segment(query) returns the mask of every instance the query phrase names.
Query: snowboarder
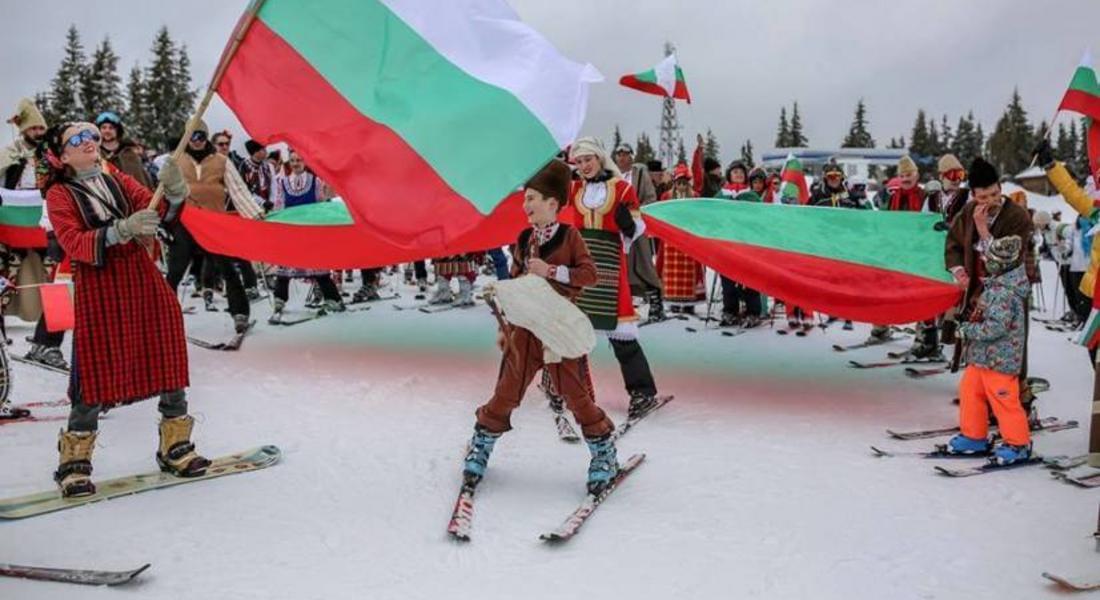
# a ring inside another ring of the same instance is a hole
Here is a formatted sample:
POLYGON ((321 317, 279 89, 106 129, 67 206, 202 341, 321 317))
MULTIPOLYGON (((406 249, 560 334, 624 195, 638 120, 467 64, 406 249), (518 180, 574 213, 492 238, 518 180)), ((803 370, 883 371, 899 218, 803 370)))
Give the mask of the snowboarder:
MULTIPOLYGON (((511 326, 498 332, 498 343, 504 354, 495 390, 490 400, 476 411, 477 421, 464 463, 465 485, 476 485, 484 475, 491 452, 502 434, 511 429, 510 415, 521 403, 526 390, 540 369, 546 372, 581 428, 591 453, 587 482, 589 493, 597 494, 615 478, 619 468, 616 449, 612 435, 615 426, 595 402, 587 356, 572 359, 560 357, 560 362, 544 361, 544 343, 527 329, 511 326)), ((522 231, 513 250, 512 277, 529 274, 545 278, 556 292, 574 301, 585 287, 593 286, 598 278, 596 265, 582 237, 576 228, 559 222, 558 217, 570 188, 570 168, 555 158, 526 184, 524 205, 531 227, 522 231)))
POLYGON ((583 137, 571 146, 570 157, 582 179, 572 181, 571 199, 563 209, 562 221, 574 224, 590 249, 601 273, 613 274, 587 290, 578 300, 578 305, 592 320, 595 328, 606 332, 621 370, 630 400, 629 416, 641 416, 656 405, 657 388, 647 360, 639 341, 638 317, 634 311, 626 271, 626 251, 645 230, 645 225, 640 216, 638 201, 633 189, 621 176, 617 166, 610 160, 601 142, 594 137, 583 137))
POLYGON ((959 385, 960 410, 960 433, 949 440, 948 449, 951 453, 970 454, 989 452, 988 428, 990 407, 997 419, 1003 440, 994 451, 992 460, 999 465, 1007 465, 1030 457, 1031 447, 1028 417, 1020 402, 1020 383, 1018 379, 1026 342, 1025 322, 1027 318, 1026 300, 1031 287, 1021 260, 1023 242, 1018 235, 989 240, 981 257, 984 270, 983 287, 967 320, 958 326, 967 365, 959 385))
POLYGON ((142 243, 155 234, 163 216, 167 222, 177 218, 189 191, 179 166, 169 158, 161 174, 167 202, 155 211, 148 208, 153 193, 124 173, 104 174, 100 165, 100 131, 91 123, 68 122, 55 125, 46 134, 51 173, 46 185, 49 215, 60 244, 72 261, 74 270, 76 323, 73 338, 73 364, 68 393, 72 408, 67 429, 59 434, 59 465, 54 475, 64 497, 94 494, 91 458, 97 435, 99 413, 106 408, 160 395, 160 442, 155 458, 163 471, 185 477, 202 475, 210 463, 196 452, 190 438, 194 420, 188 415, 185 389, 189 383, 186 342, 180 305, 142 243))

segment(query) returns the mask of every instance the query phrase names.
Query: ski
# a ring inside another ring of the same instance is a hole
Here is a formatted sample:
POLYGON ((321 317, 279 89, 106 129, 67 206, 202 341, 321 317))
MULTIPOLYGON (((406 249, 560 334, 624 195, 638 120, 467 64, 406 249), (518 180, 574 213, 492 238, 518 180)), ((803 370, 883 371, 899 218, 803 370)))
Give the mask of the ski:
POLYGON ((10 358, 15 361, 59 374, 68 376, 70 374, 70 370, 52 366, 47 364, 32 360, 16 355, 11 355, 10 358))
POLYGON ((12 405, 12 408, 44 408, 67 407, 71 406, 71 401, 67 398, 60 398, 62 399, 30 402, 12 405))
POLYGON ((69 415, 60 415, 38 416, 31 414, 26 416, 8 419, 0 419, 0 426, 11 425, 21 423, 48 422, 65 421, 69 419, 69 415))
POLYGON ((349 307, 369 304, 379 302, 394 300, 402 297, 397 293, 393 293, 377 298, 358 301, 351 301, 344 304, 349 307))
POLYGON ((422 306, 417 308, 418 311, 427 314, 432 314, 457 309, 467 309, 474 308, 479 305, 477 303, 464 305, 450 304, 438 305, 422 306))
POLYGON ((6 405, 8 406, 0 406, 0 423, 7 421, 11 421, 28 418, 32 416, 31 410, 24 406, 6 405))
POLYGON ((946 444, 937 444, 932 451, 908 451, 886 450, 873 446, 870 447, 875 457, 912 457, 928 459, 955 459, 978 458, 989 457, 992 453, 991 449, 983 452, 965 454, 949 452, 947 448, 946 444))
POLYGON ((1064 588, 1075 591, 1091 591, 1100 589, 1100 581, 1088 582, 1084 582, 1077 580, 1071 580, 1064 577, 1047 572, 1043 572, 1042 576, 1064 588))
POLYGON ((884 340, 865 341, 860 343, 844 346, 845 345, 834 344, 832 347, 835 352, 843 352, 881 345, 895 340, 891 337, 890 339, 884 340))
POLYGON ((147 564, 135 569, 123 571, 90 570, 37 567, 16 565, 0 563, 0 576, 44 581, 99 586, 119 586, 130 582, 152 565, 147 564))
POLYGON ((454 541, 467 542, 471 540, 472 522, 474 507, 474 498, 477 482, 464 481, 455 504, 447 529, 448 534, 454 541))
POLYGON ((686 315, 679 314, 668 316, 662 319, 648 319, 637 326, 640 327, 646 327, 662 323, 665 323, 673 321, 686 321, 690 319, 686 315))
POLYGON ((879 368, 917 364, 935 364, 945 362, 941 360, 909 359, 896 360, 866 363, 853 360, 849 360, 849 366, 856 369, 879 368))
POLYGON ((251 320, 248 324, 244 332, 234 334, 234 336, 225 342, 211 342, 190 336, 187 336, 187 341, 199 347, 211 350, 230 351, 234 351, 239 350, 247 333, 255 326, 257 320, 251 320))
POLYGON ((666 404, 674 399, 674 395, 661 395, 655 397, 655 401, 652 407, 643 413, 632 418, 629 418, 620 424, 612 434, 613 439, 617 440, 622 437, 641 421, 658 410, 666 404))
POLYGON ((290 319, 285 319, 281 318, 273 321, 274 315, 268 319, 268 324, 278 326, 288 327, 316 320, 325 316, 329 313, 318 312, 301 317, 290 319))
POLYGON ((968 477, 1001 471, 1042 464, 1043 458, 1037 455, 1034 455, 1026 459, 1006 465, 1001 465, 993 462, 989 462, 980 466, 961 468, 951 468, 940 466, 934 466, 935 472, 945 476, 956 478, 968 477))
POLYGON ((946 373, 950 370, 946 368, 937 368, 919 369, 911 367, 907 367, 905 370, 905 374, 909 377, 915 379, 922 379, 928 377, 946 373))
MULTIPOLYGON (((932 429, 900 432, 888 429, 886 431, 887 435, 894 439, 907 441, 933 438, 951 435, 959 432, 959 426, 954 426, 937 429, 932 429)), ((1075 428, 1079 425, 1077 421, 1062 421, 1056 417, 1041 418, 1038 423, 1031 423, 1031 433, 1063 431, 1062 430, 1075 428)), ((989 430, 995 432, 999 429, 994 425, 989 430)))
POLYGON ((1069 457, 1070 456, 1059 456, 1047 457, 1045 461, 1045 467, 1053 471, 1052 475, 1059 476, 1064 474, 1064 472, 1087 464, 1088 454, 1069 457))
POLYGON ((16 497, 0 499, 0 520, 11 520, 31 517, 115 498, 178 485, 203 481, 219 477, 266 468, 278 462, 282 453, 276 446, 267 445, 213 459, 211 464, 203 475, 189 478, 181 478, 158 470, 96 482, 97 492, 92 495, 65 499, 57 489, 16 497))
POLYGON ((588 494, 578 507, 566 519, 556 530, 539 535, 541 541, 553 543, 562 543, 576 535, 587 520, 595 511, 610 495, 645 459, 645 454, 634 454, 620 467, 619 472, 604 489, 599 495, 588 494))

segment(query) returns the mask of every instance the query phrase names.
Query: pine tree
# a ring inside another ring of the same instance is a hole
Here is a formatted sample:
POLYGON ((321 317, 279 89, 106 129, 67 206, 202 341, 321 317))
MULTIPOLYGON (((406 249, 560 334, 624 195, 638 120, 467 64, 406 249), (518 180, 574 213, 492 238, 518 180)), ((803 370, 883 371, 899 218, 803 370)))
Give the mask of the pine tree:
POLYGON ((1079 145, 1075 167, 1075 174, 1084 177, 1084 176, 1093 175, 1088 158, 1088 141, 1091 122, 1088 118, 1082 118, 1079 130, 1079 145))
POLYGON ((792 147, 806 147, 808 144, 808 140, 803 134, 803 128, 797 102, 794 102, 790 126, 790 132, 789 136, 792 147))
POLYGON ((741 146, 740 153, 741 159, 749 169, 755 167, 754 152, 753 145, 750 138, 741 146))
POLYGON ((176 84, 179 95, 178 99, 179 103, 177 117, 179 121, 179 128, 181 132, 186 127, 186 123, 193 113, 198 95, 197 89, 192 88, 192 80, 190 70, 190 60, 186 45, 181 45, 177 52, 176 84))
POLYGON ((126 133, 128 137, 144 142, 151 127, 144 80, 140 67, 135 64, 130 72, 127 85, 127 106, 124 119, 126 126, 126 133))
POLYGON ((656 158, 654 150, 647 134, 643 132, 637 138, 635 146, 635 160, 641 163, 645 163, 656 158))
POLYGON ((720 144, 710 128, 708 128, 705 136, 704 147, 704 157, 708 157, 718 161, 719 159, 720 144))
POLYGON ((778 148, 786 148, 791 146, 790 141, 790 130, 785 107, 781 107, 781 111, 780 118, 775 145, 778 148))
POLYGON ((855 111, 854 117, 848 133, 841 145, 844 148, 875 148, 875 142, 868 130, 868 125, 864 100, 861 98, 858 102, 855 111))
POLYGON ((1068 131, 1063 123, 1059 123, 1055 137, 1054 147, 1055 157, 1061 160, 1065 161, 1068 156, 1072 156, 1073 152, 1073 147, 1069 145, 1069 140, 1068 131))
POLYGON ((936 122, 933 120, 929 120, 928 135, 928 146, 927 151, 925 154, 926 157, 938 157, 941 151, 942 146, 942 142, 936 122))
POLYGON ((49 98, 49 93, 40 91, 34 95, 34 101, 36 106, 42 114, 48 126, 58 122, 55 113, 53 113, 49 98))
POLYGON ((951 151, 952 145, 954 141, 954 134, 949 124, 947 115, 944 114, 941 121, 940 132, 940 146, 936 155, 941 156, 951 151))
POLYGON ((1080 132, 1086 135, 1079 135, 1079 131, 1077 125, 1077 120, 1071 120, 1070 125, 1069 133, 1067 137, 1067 143, 1066 154, 1061 156, 1062 160, 1066 163, 1067 167, 1075 174, 1083 174, 1080 148, 1082 147, 1082 138, 1087 135, 1087 130, 1080 132))
POLYGON ((623 139, 619 125, 616 123, 613 131, 611 151, 614 153, 617 149, 622 143, 623 139))
POLYGON ((677 163, 687 163, 687 153, 682 138, 678 140, 677 157, 677 163))
POLYGON ((910 153, 919 156, 930 156, 935 150, 931 145, 931 138, 928 126, 928 121, 924 109, 919 109, 911 134, 910 143, 908 147, 910 153))
POLYGON ((189 69, 190 62, 185 48, 177 48, 166 27, 161 27, 154 40, 152 50, 152 63, 146 68, 144 83, 146 106, 148 118, 144 141, 148 146, 162 152, 174 148, 183 132, 194 106, 196 91, 192 90, 189 69))
POLYGON ((50 111, 54 122, 70 120, 85 120, 85 112, 82 106, 80 96, 80 83, 86 68, 86 58, 76 25, 71 25, 66 34, 66 44, 63 58, 56 75, 51 82, 50 101, 50 111))
POLYGON ((109 38, 104 38, 103 42, 94 51, 92 61, 84 73, 81 82, 81 92, 84 110, 89 117, 93 118, 103 111, 111 111, 121 114, 123 107, 123 100, 121 88, 121 81, 117 67, 119 59, 111 46, 109 38))
POLYGON ((971 163, 973 159, 982 154, 982 146, 983 142, 977 129, 972 111, 964 117, 960 117, 950 149, 953 153, 965 167, 971 163))
POLYGON ((1028 120, 1018 90, 1014 89, 1011 101, 998 121, 995 129, 989 140, 989 151, 990 161, 1005 175, 1013 175, 1024 169, 1029 165, 1035 140, 1033 129, 1028 120))

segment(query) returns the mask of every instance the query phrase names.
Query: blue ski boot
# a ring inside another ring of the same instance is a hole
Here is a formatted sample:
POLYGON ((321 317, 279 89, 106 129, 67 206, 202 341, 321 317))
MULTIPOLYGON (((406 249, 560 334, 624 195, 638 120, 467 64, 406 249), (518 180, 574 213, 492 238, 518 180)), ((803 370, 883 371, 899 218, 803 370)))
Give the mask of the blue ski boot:
POLYGON ((948 452, 954 454, 982 454, 989 451, 990 445, 988 439, 976 439, 967 437, 961 434, 957 434, 950 439, 946 447, 948 452))
POLYGON ((601 493, 619 473, 619 465, 617 459, 617 453, 612 435, 609 433, 598 438, 586 438, 586 442, 592 455, 588 471, 587 485, 588 493, 597 496, 601 493))
POLYGON ((994 450, 993 456, 991 458, 991 462, 1001 466, 1006 466, 1021 461, 1025 461, 1031 457, 1031 445, 1018 446, 1001 443, 994 450))
POLYGON ((476 485, 484 475, 489 459, 495 444, 502 434, 496 433, 491 433, 479 425, 475 425, 474 434, 469 443, 468 450, 464 463, 464 474, 467 484, 476 485))

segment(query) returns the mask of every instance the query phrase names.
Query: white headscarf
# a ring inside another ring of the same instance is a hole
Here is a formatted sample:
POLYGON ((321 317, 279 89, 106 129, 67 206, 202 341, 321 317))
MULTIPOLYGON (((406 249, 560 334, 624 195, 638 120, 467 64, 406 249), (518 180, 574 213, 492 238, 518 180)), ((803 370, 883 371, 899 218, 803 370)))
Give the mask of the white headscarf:
POLYGON ((592 137, 583 137, 576 140, 570 148, 570 152, 569 156, 571 161, 581 156, 596 156, 600 161, 604 169, 610 171, 614 177, 622 177, 622 173, 614 162, 611 160, 602 143, 598 138, 592 137))

